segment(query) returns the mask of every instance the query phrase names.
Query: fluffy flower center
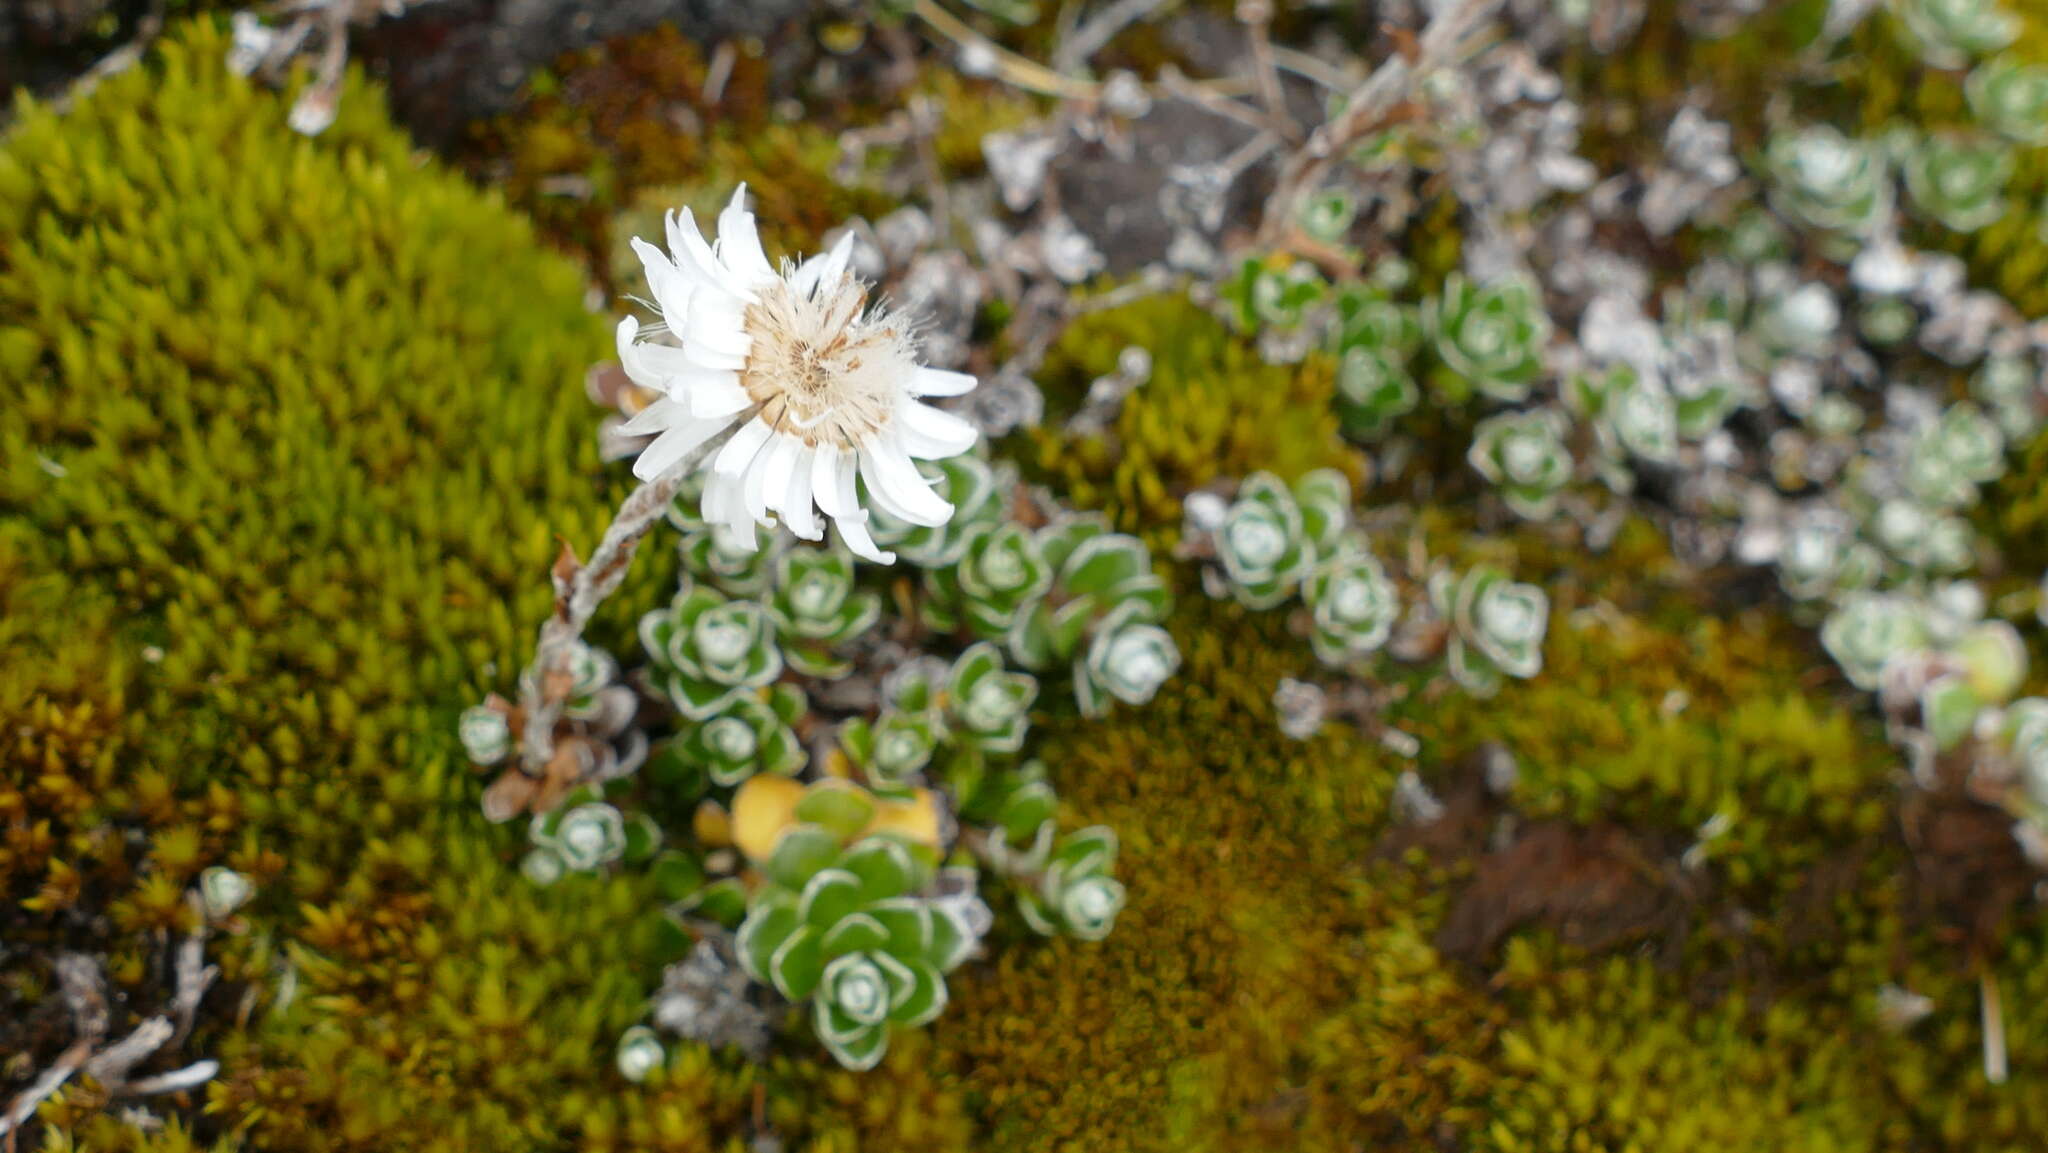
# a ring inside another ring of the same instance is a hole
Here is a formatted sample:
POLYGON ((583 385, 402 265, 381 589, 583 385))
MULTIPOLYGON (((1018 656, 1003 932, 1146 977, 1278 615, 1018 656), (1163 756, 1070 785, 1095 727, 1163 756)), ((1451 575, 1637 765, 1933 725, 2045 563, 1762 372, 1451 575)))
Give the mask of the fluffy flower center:
POLYGON ((903 325, 885 313, 868 310, 865 289, 848 274, 835 283, 821 284, 808 294, 796 291, 785 276, 765 285, 744 312, 744 324, 753 344, 739 381, 752 400, 761 406, 760 419, 777 431, 796 437, 812 448, 826 443, 849 451, 888 425, 913 367, 913 344, 903 325))

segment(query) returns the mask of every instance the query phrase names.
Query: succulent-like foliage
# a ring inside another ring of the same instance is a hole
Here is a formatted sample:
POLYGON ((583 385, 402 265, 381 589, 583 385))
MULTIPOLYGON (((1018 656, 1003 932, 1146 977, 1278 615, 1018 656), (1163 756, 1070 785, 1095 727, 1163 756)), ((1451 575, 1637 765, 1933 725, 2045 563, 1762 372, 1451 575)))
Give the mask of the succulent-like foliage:
POLYGON ((2028 801, 2040 813, 2048 813, 2048 699, 2032 697, 2015 702, 2005 711, 2001 734, 2020 766, 2020 780, 2028 801))
POLYGON ((2014 166, 2010 145, 1995 140, 1953 133, 1936 133, 1907 148, 1902 162, 1910 203, 1919 214, 1958 232, 1974 232, 1997 222, 2007 211, 2006 188, 2014 166))
POLYGON ((1029 727, 1029 709, 1037 697, 1038 683, 1030 674, 1005 670, 1000 648, 984 641, 965 649, 950 670, 945 683, 947 731, 956 739, 990 753, 1014 753, 1020 750, 1029 727))
POLYGON ((1399 596, 1378 560, 1362 542, 1346 543, 1320 562, 1304 589, 1304 597, 1311 611, 1313 626, 1311 641, 1319 660, 1338 668, 1375 653, 1386 642, 1401 611, 1399 596))
POLYGON ((1437 612, 1448 622, 1451 632, 1448 643, 1449 669, 1453 678, 1477 695, 1486 696, 1498 691, 1504 676, 1527 679, 1541 670, 1549 609, 1548 595, 1534 585, 1516 583, 1498 568, 1481 564, 1458 577, 1446 572, 1437 574, 1430 583, 1430 595, 1437 612))
POLYGON ((922 1026, 943 1011, 947 996, 945 973, 963 961, 974 939, 945 906, 918 895, 933 881, 933 866, 915 846, 889 835, 862 835, 875 817, 875 801, 856 788, 812 788, 795 807, 796 822, 781 831, 763 867, 768 884, 754 896, 738 937, 738 951, 748 973, 794 1003, 810 1003, 817 1036, 836 1060, 849 1069, 866 1070, 881 1062, 893 1030, 922 1026))
POLYGON ((806 712, 804 693, 792 685, 777 684, 766 690, 742 693, 728 699, 713 715, 694 725, 655 757, 654 774, 665 777, 661 762, 674 757, 678 767, 719 787, 735 787, 757 773, 793 774, 802 769, 809 757, 791 727, 806 712))
POLYGON ((1270 609, 1292 597, 1316 561, 1316 543, 1310 536, 1292 491, 1270 473, 1258 473, 1246 478, 1216 533, 1216 548, 1234 596, 1249 609, 1270 609))
POLYGON ((1971 379, 1972 394, 1989 411, 2010 444, 2025 444, 2042 426, 2044 416, 2037 407, 2035 396, 2040 390, 2039 371, 2027 356, 1993 354, 1971 379))
POLYGON ((1555 511, 1557 494, 1572 477, 1574 461, 1564 441, 1568 425, 1561 411, 1540 409, 1492 416, 1477 425, 1468 461, 1487 481, 1498 487, 1510 510, 1527 519, 1542 520, 1555 511))
POLYGON ((1844 516, 1823 513, 1798 519, 1789 528, 1778 558, 1778 579, 1787 595, 1804 600, 1829 596, 1835 592, 1868 587, 1879 578, 1884 564, 1872 546, 1857 539, 1853 527, 1844 516))
POLYGON ((1906 40, 1928 64, 1936 68, 1959 69, 1967 66, 1973 57, 1995 52, 2011 44, 2020 31, 2017 19, 2004 9, 2002 0, 1891 0, 1891 9, 1906 33, 1906 40))
POLYGON ((934 481, 934 491, 956 509, 947 522, 934 528, 904 523, 879 510, 872 511, 872 535, 881 547, 892 549, 904 560, 928 569, 956 565, 965 553, 971 537, 982 530, 1004 521, 1015 481, 1006 466, 995 466, 979 456, 965 454, 919 465, 925 476, 934 481))
POLYGON ((926 570, 924 581, 929 600, 925 607, 926 620, 935 627, 949 631, 964 626, 983 639, 998 640, 1006 636, 1018 618, 1051 584, 1053 574, 1033 532, 1016 522, 1008 521, 973 532, 956 566, 926 570))
POLYGON ((773 586, 777 571, 777 561, 784 550, 772 543, 767 547, 748 547, 723 530, 710 527, 698 527, 685 530, 678 547, 685 573, 728 596, 746 598, 758 597, 773 586))
POLYGON ((1671 464, 1677 457, 1680 445, 1678 406, 1659 380, 1645 377, 1632 366, 1618 364, 1599 372, 1579 372, 1572 377, 1566 394, 1577 410, 1591 417, 1605 452, 1617 460, 1633 459, 1652 464, 1671 464))
POLYGON ((1421 396, 1410 363, 1422 337, 1415 309, 1392 300, 1383 289, 1360 287, 1342 290, 1336 298, 1337 320, 1334 330, 1338 402, 1346 434, 1367 441, 1389 433, 1401 417, 1414 410, 1421 396))
POLYGON ((2027 62, 2011 56, 2000 56, 1979 65, 1968 77, 1966 89, 1971 110, 1980 124, 2018 143, 2038 146, 2048 143, 2048 66, 2027 62))
POLYGON ((842 546, 827 549, 793 547, 782 552, 775 562, 775 592, 768 604, 787 664, 799 672, 828 679, 844 675, 851 665, 835 651, 866 632, 881 616, 880 596, 856 587, 854 559, 842 546))
POLYGON ((1996 479, 2005 472, 2005 437, 1999 426, 1979 408, 1970 402, 1958 402, 1944 411, 1939 421, 1924 431, 1913 446, 1907 462, 1905 480, 1914 495, 1930 507, 1947 508, 1975 503, 1979 487, 1996 479))
POLYGON ((1906 497, 1885 500, 1878 508, 1870 527, 1870 536, 1900 564, 1926 573, 1949 574, 1961 571, 1969 565, 1972 554, 1972 531, 1967 521, 1906 497))
POLYGON ((1758 301, 1749 318, 1748 335, 1768 357, 1825 355, 1837 337, 1842 321, 1840 304, 1827 286, 1817 281, 1797 284, 1787 284, 1758 301))
POLYGON ((1222 294, 1233 308, 1233 316, 1242 331, 1255 332, 1265 327, 1290 328, 1300 325, 1308 309, 1323 299, 1328 287, 1310 263, 1249 256, 1240 263, 1237 274, 1222 287, 1222 294))
POLYGON ((1305 473, 1292 485, 1292 495, 1301 517, 1306 538, 1315 547, 1318 557, 1329 556, 1337 550, 1351 524, 1351 484, 1339 470, 1324 468, 1305 473))
POLYGON ((931 762, 943 734, 940 718, 931 707, 910 709, 888 708, 873 722, 858 718, 848 721, 840 731, 841 746, 850 760, 861 769, 871 785, 881 790, 900 790, 931 762))
POLYGON ((1478 285, 1459 273, 1447 279, 1440 294, 1425 302, 1424 317, 1436 354, 1465 389, 1509 404, 1526 399, 1542 367, 1542 355, 1552 330, 1539 289, 1527 280, 1511 278, 1478 285))
POLYGON ((1043 934, 1061 933, 1092 942, 1107 937, 1125 901, 1125 888, 1112 876, 1118 847, 1114 833, 1106 827, 1094 826, 1059 838, 1037 878, 1019 889, 1019 907, 1030 927, 1043 934))
MULTIPOLYGON (((1109 532, 1098 518, 1072 517, 1039 530, 1039 549, 1055 574, 1051 587, 1027 612, 1019 614, 1006 642, 1012 655, 1025 669, 1042 672, 1073 662, 1077 682, 1102 687, 1086 670, 1100 647, 1090 642, 1106 632, 1111 617, 1123 629, 1152 625, 1165 617, 1172 605, 1171 593, 1153 570, 1149 550, 1135 537, 1109 532)), ((1133 695, 1144 678, 1118 678, 1124 692, 1133 695)), ((1138 651, 1127 647, 1124 651, 1135 658, 1138 651)), ((1151 633, 1139 633, 1142 638, 1155 639, 1151 633)))
POLYGON ((1883 145, 1849 138, 1830 126, 1818 125, 1776 133, 1770 141, 1766 157, 1772 178, 1771 198, 1782 212, 1815 228, 1859 235, 1871 233, 1889 221, 1894 199, 1889 163, 1883 145))
POLYGON ((521 861, 522 872, 537 884, 550 884, 566 873, 593 873, 615 863, 644 864, 659 850, 664 836, 658 824, 644 813, 627 813, 606 800, 598 786, 583 786, 570 792, 558 809, 532 817, 529 827, 529 842, 533 847, 521 861))
POLYGON ((706 721, 747 692, 769 684, 783 672, 784 660, 769 613, 758 601, 730 601, 714 590, 687 583, 667 608, 650 611, 640 619, 639 632, 642 645, 653 665, 655 682, 677 710, 690 720, 706 721))
POLYGON ((1180 653, 1170 634, 1153 621, 1153 614, 1146 604, 1135 600, 1122 603, 1097 623, 1085 655, 1074 667, 1075 691, 1083 716, 1099 716, 1106 712, 1112 699, 1131 705, 1146 705, 1180 667, 1180 653))
POLYGON ((1846 597, 1824 623, 1821 634, 1824 646, 1854 686, 1867 690, 1878 689, 1885 666, 1896 657, 1923 647, 1927 641, 1927 626, 1921 610, 1910 598, 1895 594, 1860 591, 1846 597))

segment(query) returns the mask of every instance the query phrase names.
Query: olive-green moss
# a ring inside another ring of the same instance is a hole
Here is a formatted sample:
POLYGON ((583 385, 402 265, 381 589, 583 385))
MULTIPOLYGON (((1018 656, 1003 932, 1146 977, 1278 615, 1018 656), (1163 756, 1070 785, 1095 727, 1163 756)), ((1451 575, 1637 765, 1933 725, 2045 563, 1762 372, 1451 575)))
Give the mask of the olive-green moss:
POLYGON ((1183 495, 1219 478, 1237 478, 1262 469, 1290 479, 1317 467, 1337 467, 1357 476, 1361 459, 1341 441, 1333 405, 1334 369, 1326 357, 1314 353, 1301 365, 1268 365, 1252 346, 1182 295, 1159 295, 1085 315, 1070 325, 1051 349, 1037 378, 1047 393, 1048 423, 1031 431, 1024 457, 1077 507, 1106 509, 1118 529, 1141 533, 1157 548, 1177 537, 1183 495), (1135 346, 1151 356, 1151 377, 1129 394, 1104 435, 1076 437, 1060 431, 1060 423, 1078 407, 1093 380, 1117 370, 1119 354, 1135 346))
POLYGON ((770 242, 808 251, 823 233, 855 215, 877 216, 894 205, 873 188, 837 180, 838 127, 860 115, 861 101, 834 101, 832 115, 785 119, 772 108, 767 61, 755 51, 737 51, 722 87, 707 93, 704 51, 669 25, 643 34, 620 38, 569 55, 531 82, 525 106, 490 129, 480 152, 514 204, 533 215, 547 234, 581 251, 618 292, 640 290, 637 263, 617 259, 633 229, 657 236, 660 213, 684 206, 715 216, 739 182, 747 182, 756 214, 775 224, 770 242))
MULTIPOLYGON (((64 116, 27 106, 0 149, 0 330, 8 403, 0 413, 1 732, 8 734, 0 794, 7 996, 26 1013, 49 994, 45 961, 60 946, 104 950, 116 985, 138 1010, 162 998, 145 963, 157 930, 184 925, 183 890, 200 866, 223 861, 252 872, 260 887, 245 934, 214 940, 228 980, 187 1049, 224 1060, 206 1121, 264 1148, 345 1149, 566 1147, 669 1114, 701 1134, 752 1107, 724 1072, 677 1073, 682 1088, 641 1097, 610 1071, 609 1048, 653 981, 646 898, 624 881, 536 893, 508 865, 518 834, 484 828, 451 732, 454 713, 488 689, 507 687, 549 602, 543 575, 561 537, 588 548, 621 488, 599 465, 580 374, 606 347, 603 322, 584 311, 581 273, 543 250, 525 223, 459 179, 418 161, 369 88, 351 83, 335 127, 313 140, 285 128, 286 102, 227 74, 224 37, 202 25, 176 34, 145 68, 110 80, 64 116), (251 982, 255 999, 246 1031, 227 1025, 251 982)), ((647 564, 619 604, 645 601, 665 575, 647 564)), ((621 637, 623 608, 601 630, 621 637)))
POLYGON ((952 1008, 933 1033, 955 1058, 992 1131, 990 1149, 1079 1150, 1258 1148, 1270 1125, 1291 1126, 1294 1066, 1307 1058, 1308 1033, 1355 997, 1384 959, 1361 947, 1351 868, 1367 852, 1395 772, 1378 749, 1335 728, 1306 744, 1279 735, 1269 697, 1280 676, 1302 674, 1307 654, 1283 641, 1276 617, 1248 615, 1233 606, 1194 601, 1177 612, 1172 627, 1187 662, 1168 690, 1144 710, 1122 710, 1103 724, 1052 732, 1041 751, 1075 823, 1110 823, 1122 838, 1119 872, 1131 895, 1114 935, 1098 945, 1062 940, 1001 951, 988 967, 962 971, 952 1008))
POLYGON ((1849 844, 1887 836, 1896 797, 1895 756, 1878 727, 1845 692, 1816 688, 1808 674, 1820 658, 1810 643, 1764 609, 1723 617, 1699 614, 1686 627, 1668 628, 1553 586, 1551 624, 1542 674, 1484 702, 1461 694, 1406 702, 1395 710, 1393 721, 1424 739, 1426 763, 1448 763, 1480 742, 1497 741, 1513 753, 1520 768, 1514 804, 1530 816, 1562 816, 1578 822, 1618 821, 1634 829, 1689 833, 1718 814, 1733 823, 1711 850, 1733 881, 1786 880, 1849 844))

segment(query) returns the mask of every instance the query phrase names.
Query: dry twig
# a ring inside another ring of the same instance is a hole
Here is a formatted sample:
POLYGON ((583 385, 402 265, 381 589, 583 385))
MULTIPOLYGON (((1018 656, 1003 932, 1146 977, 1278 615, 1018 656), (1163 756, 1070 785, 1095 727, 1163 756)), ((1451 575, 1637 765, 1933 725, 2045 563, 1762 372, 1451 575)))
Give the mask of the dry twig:
POLYGON ((1272 246, 1282 243, 1293 229, 1307 198, 1331 165, 1351 146, 1391 122, 1398 108, 1410 99, 1419 79, 1442 65, 1469 52, 1474 35, 1492 16, 1502 0, 1460 0, 1431 19, 1410 55, 1402 52, 1390 57, 1350 94, 1341 113, 1315 130, 1304 145, 1285 161, 1259 230, 1262 241, 1272 246))
POLYGON ((555 595, 555 612, 542 626, 532 666, 536 675, 527 679, 521 704, 525 718, 520 767, 530 777, 542 777, 554 753, 553 736, 571 682, 564 665, 597 607, 622 583, 641 539, 663 518, 691 467, 713 446, 708 444, 659 478, 636 487, 623 502, 587 563, 579 562, 565 541, 552 573, 555 595))

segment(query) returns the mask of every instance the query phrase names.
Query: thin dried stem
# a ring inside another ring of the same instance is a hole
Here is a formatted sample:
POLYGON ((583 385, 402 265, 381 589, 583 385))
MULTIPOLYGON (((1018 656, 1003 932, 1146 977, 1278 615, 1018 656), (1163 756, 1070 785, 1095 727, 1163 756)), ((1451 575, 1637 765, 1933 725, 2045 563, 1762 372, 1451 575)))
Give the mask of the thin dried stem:
POLYGON ((1460 0, 1430 20, 1411 55, 1392 55, 1349 95, 1341 113, 1315 130, 1304 145, 1285 161, 1261 224, 1260 239, 1268 245, 1279 244, 1294 227, 1305 201, 1326 172, 1352 145, 1392 122, 1399 107, 1411 98, 1415 84, 1434 69, 1467 53, 1474 36, 1500 6, 1501 0, 1460 0))
POLYGON ((1179 0, 1114 0, 1076 28, 1056 45, 1051 56, 1051 66, 1060 73, 1074 75, 1084 73, 1090 59, 1126 28, 1178 5, 1179 0))
POLYGON ((1040 94, 1065 99, 1093 100, 1098 94, 1100 85, 1070 77, 1004 48, 983 36, 933 0, 916 0, 912 12, 936 32, 962 50, 985 54, 993 63, 995 76, 1015 87, 1040 94))
POLYGON ((566 541, 552 573, 555 592, 554 614, 542 625, 532 667, 536 674, 526 681, 521 704, 525 717, 520 767, 530 776, 541 776, 554 754, 553 735, 568 689, 566 660, 598 606, 622 583, 641 539, 662 519, 691 468, 712 447, 707 445, 660 477, 635 488, 624 501, 587 562, 578 562, 566 541))
POLYGON ((2000 989, 1995 973, 1986 964, 1980 976, 1980 984, 1984 1067, 1987 1080, 1993 1085, 2002 1085, 2007 1081, 2009 1070, 2000 989))
POLYGON ((1249 38, 1253 81, 1261 103, 1274 127, 1286 140, 1299 139, 1299 127, 1292 120, 1287 111, 1270 33, 1272 10, 1271 0, 1238 0, 1237 17, 1246 27, 1249 38))
POLYGON ((77 78, 52 104, 56 110, 63 111, 93 91, 101 82, 134 66, 162 32, 165 16, 165 0, 151 0, 150 6, 137 24, 135 35, 126 43, 108 53, 77 78))

